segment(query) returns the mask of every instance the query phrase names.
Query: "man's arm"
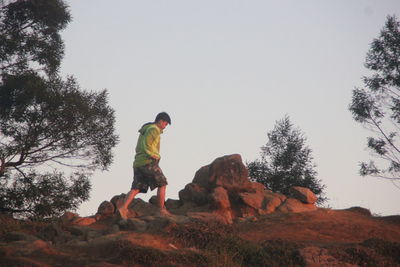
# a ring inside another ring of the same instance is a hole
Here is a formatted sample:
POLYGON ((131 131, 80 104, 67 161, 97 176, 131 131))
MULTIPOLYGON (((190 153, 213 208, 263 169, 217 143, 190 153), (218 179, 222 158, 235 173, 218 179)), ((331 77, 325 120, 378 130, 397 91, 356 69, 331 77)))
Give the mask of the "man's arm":
POLYGON ((151 158, 156 159, 154 160, 159 160, 160 158, 158 146, 160 138, 160 133, 155 128, 151 128, 149 129, 145 139, 145 144, 144 149, 146 154, 151 158))

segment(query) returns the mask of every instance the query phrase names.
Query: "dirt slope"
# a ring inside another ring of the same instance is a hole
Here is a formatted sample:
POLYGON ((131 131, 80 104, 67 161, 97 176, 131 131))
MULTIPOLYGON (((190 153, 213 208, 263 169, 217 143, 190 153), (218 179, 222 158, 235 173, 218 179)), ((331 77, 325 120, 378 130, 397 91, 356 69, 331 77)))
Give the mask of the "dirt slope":
POLYGON ((382 217, 372 217, 363 209, 343 210, 317 209, 317 211, 298 213, 276 213, 240 220, 231 225, 223 225, 216 222, 192 220, 180 223, 170 218, 157 229, 146 231, 135 231, 124 229, 123 224, 116 217, 87 226, 77 226, 60 222, 46 223, 16 221, 6 216, 1 216, 0 266, 400 266, 400 216, 382 217))
POLYGON ((400 224, 391 223, 381 217, 375 218, 356 211, 321 209, 315 212, 295 213, 275 213, 261 217, 258 221, 250 223, 243 223, 239 228, 238 234, 241 238, 258 243, 262 242, 266 240, 281 239, 292 241, 297 241, 321 244, 338 243, 358 243, 370 238, 380 238, 389 241, 400 242, 400 224))

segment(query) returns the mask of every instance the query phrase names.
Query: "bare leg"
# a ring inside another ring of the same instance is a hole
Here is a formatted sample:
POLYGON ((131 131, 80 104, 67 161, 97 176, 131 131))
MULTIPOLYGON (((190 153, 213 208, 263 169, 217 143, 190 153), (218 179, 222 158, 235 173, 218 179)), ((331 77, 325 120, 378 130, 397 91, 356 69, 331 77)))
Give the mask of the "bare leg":
POLYGON ((163 187, 159 187, 157 192, 158 200, 159 201, 158 205, 160 209, 160 215, 165 216, 171 216, 171 215, 168 211, 165 206, 165 200, 166 190, 166 186, 161 186, 163 187))
POLYGON ((128 207, 129 205, 135 197, 139 192, 139 190, 137 189, 132 189, 134 190, 130 190, 124 200, 124 201, 120 207, 118 207, 118 211, 121 218, 126 219, 127 219, 128 207))
POLYGON ((157 193, 159 203, 158 203, 160 208, 163 209, 165 208, 165 201, 166 189, 166 185, 163 186, 158 188, 157 193))
POLYGON ((138 193, 139 193, 139 189, 133 189, 129 191, 126 196, 124 200, 123 206, 122 207, 126 209, 127 209, 129 205, 133 200, 138 193))

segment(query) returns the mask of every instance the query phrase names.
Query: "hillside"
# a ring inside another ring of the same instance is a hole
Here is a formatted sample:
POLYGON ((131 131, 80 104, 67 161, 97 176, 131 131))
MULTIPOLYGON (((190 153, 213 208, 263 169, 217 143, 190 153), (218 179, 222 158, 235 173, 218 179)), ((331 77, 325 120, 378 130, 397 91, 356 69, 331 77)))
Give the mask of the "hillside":
POLYGON ((400 266, 400 216, 384 217, 373 217, 365 213, 364 209, 344 210, 318 209, 320 210, 300 213, 283 213, 279 212, 245 220, 230 225, 193 220, 183 223, 174 223, 172 218, 165 219, 170 223, 148 231, 136 231, 128 230, 129 226, 117 228, 118 218, 112 218, 86 226, 81 226, 66 222, 46 223, 20 222, 1 216, 2 230, 0 248, 0 266, 215 266, 400 266))
POLYGON ((125 195, 119 195, 100 204, 96 215, 82 218, 75 214, 66 212, 62 217, 46 221, 21 221, 4 214, 0 215, 0 266, 175 266, 394 266, 400 266, 400 216, 375 217, 366 209, 357 207, 341 210, 319 208, 315 206, 316 197, 308 189, 295 187, 288 197, 265 189, 258 184, 248 181, 246 171, 238 154, 219 158, 210 164, 199 169, 194 178, 179 194, 180 200, 168 200, 166 204, 172 215, 168 216, 160 215, 153 204, 137 199, 130 205, 130 215, 127 221, 122 219, 116 214, 116 207, 125 195))

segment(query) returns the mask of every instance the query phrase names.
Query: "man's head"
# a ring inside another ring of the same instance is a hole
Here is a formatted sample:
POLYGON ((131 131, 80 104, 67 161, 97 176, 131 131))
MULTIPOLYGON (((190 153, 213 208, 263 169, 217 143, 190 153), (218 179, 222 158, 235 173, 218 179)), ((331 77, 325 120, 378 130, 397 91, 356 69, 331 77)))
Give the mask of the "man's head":
POLYGON ((157 114, 155 121, 155 122, 161 129, 165 129, 168 124, 171 124, 171 120, 169 115, 165 112, 160 112, 162 113, 157 114))

